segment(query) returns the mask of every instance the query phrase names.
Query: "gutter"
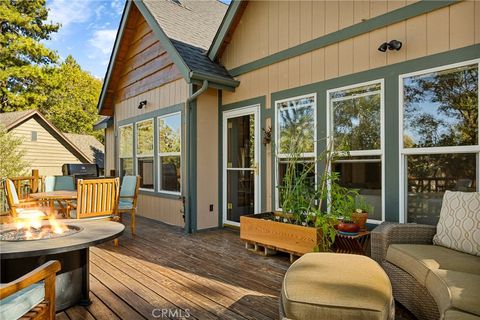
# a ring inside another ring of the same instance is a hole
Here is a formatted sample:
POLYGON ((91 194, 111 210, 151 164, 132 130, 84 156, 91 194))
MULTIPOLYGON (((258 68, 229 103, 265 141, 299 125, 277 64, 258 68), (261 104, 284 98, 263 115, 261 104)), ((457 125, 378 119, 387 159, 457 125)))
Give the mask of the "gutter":
POLYGON ((228 79, 223 77, 205 73, 203 72, 195 71, 191 71, 189 74, 189 78, 192 80, 197 80, 204 81, 206 80, 213 83, 229 87, 233 90, 240 85, 240 81, 231 79, 228 79))
MULTIPOLYGON (((183 196, 184 204, 185 233, 191 233, 195 231, 192 227, 192 219, 195 217, 192 213, 192 203, 193 203, 192 196, 193 195, 193 199, 196 200, 196 194, 192 194, 191 193, 191 184, 196 191, 196 186, 193 186, 191 177, 195 171, 193 167, 196 163, 192 156, 191 157, 192 151, 191 149, 192 143, 195 139, 195 133, 192 129, 192 124, 193 122, 190 103, 203 93, 208 89, 209 82, 208 80, 204 80, 201 88, 195 92, 191 92, 185 102, 185 108, 184 112, 185 116, 184 122, 186 130, 185 138, 185 159, 184 157, 186 172, 184 183, 184 192, 183 196)), ((190 85, 190 90, 193 91, 193 84, 190 85)))

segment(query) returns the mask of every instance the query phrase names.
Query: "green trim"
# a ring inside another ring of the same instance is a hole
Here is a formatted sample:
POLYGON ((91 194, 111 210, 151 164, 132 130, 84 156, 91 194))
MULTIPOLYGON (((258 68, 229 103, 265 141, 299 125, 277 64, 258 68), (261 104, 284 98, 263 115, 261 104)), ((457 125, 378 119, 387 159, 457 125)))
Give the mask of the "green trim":
MULTIPOLYGON (((223 105, 220 97, 219 102, 219 157, 219 212, 219 226, 223 227, 223 151, 223 112, 230 111, 241 108, 256 105, 260 105, 260 129, 264 127, 265 121, 271 113, 266 108, 266 95, 257 97, 229 104, 223 105)), ((266 149, 262 142, 263 138, 262 132, 260 135, 260 174, 261 174, 260 178, 259 193, 260 202, 259 206, 261 211, 265 211, 266 199, 266 194, 265 190, 266 182, 266 149)))
POLYGON ((349 39, 354 37, 407 19, 451 5, 460 1, 458 0, 449 0, 437 1, 423 0, 412 4, 353 25, 340 30, 309 41, 296 46, 276 53, 229 70, 230 74, 235 77, 245 73, 271 65, 290 58, 295 57, 308 52, 319 49, 338 42, 349 39))
MULTIPOLYGON (((385 104, 384 115, 385 119, 384 126, 384 137, 385 141, 384 150, 386 167, 385 168, 385 221, 399 221, 399 178, 400 167, 399 160, 399 125, 398 121, 399 111, 399 75, 414 72, 461 62, 480 58, 480 44, 470 46, 395 64, 349 75, 323 81, 277 92, 271 94, 272 130, 272 137, 275 136, 275 127, 273 114, 275 106, 275 101, 311 93, 317 93, 317 155, 322 151, 326 145, 320 140, 326 137, 327 130, 326 123, 327 110, 326 99, 326 91, 333 89, 379 79, 384 79, 385 104)), ((275 178, 276 172, 274 150, 272 142, 272 179, 271 183, 272 189, 272 207, 275 208, 275 178)), ((318 168, 320 175, 323 168, 318 168)))
POLYGON ((111 76, 114 62, 116 59, 120 45, 120 40, 123 36, 124 31, 129 14, 131 6, 131 1, 126 1, 126 3, 123 11, 119 29, 116 36, 112 53, 111 53, 106 73, 104 82, 102 86, 102 90, 99 99, 97 107, 98 113, 100 114, 102 110, 104 101, 111 76))
POLYGON ((154 118, 168 114, 172 113, 177 112, 183 111, 184 103, 180 103, 178 104, 177 104, 162 108, 143 114, 133 117, 122 120, 117 122, 116 128, 117 130, 119 126, 122 126, 126 124, 138 122, 152 118, 154 118))
POLYGON ((114 122, 113 117, 109 117, 98 123, 93 126, 93 130, 99 130, 106 129, 113 126, 114 124, 114 122))
POLYGON ((217 32, 207 53, 210 60, 214 61, 217 57, 218 51, 220 47, 223 42, 225 37, 230 30, 231 24, 237 13, 239 8, 240 8, 241 0, 233 0, 229 6, 220 26, 217 32))
POLYGON ((222 104, 222 91, 218 89, 217 116, 218 120, 217 124, 218 128, 218 169, 217 167, 218 173, 218 201, 217 206, 218 210, 218 227, 221 228, 223 227, 223 127, 222 104))
POLYGON ((141 0, 133 0, 150 27, 153 31, 159 40, 162 45, 168 53, 184 78, 188 83, 190 80, 190 70, 185 62, 172 43, 169 37, 167 36, 150 11, 141 0))

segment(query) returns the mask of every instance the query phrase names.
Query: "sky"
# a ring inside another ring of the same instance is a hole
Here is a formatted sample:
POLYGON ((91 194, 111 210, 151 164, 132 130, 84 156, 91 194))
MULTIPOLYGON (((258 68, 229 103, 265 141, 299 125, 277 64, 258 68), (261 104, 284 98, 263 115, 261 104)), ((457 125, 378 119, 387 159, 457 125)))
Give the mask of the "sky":
POLYGON ((59 23, 62 25, 57 33, 52 34, 52 38, 44 42, 46 46, 57 51, 63 61, 70 53, 84 70, 88 71, 97 78, 104 78, 110 56, 112 50, 124 5, 124 0, 47 0, 47 6, 50 10, 48 20, 59 23))
MULTIPOLYGON (((104 78, 106 71, 124 6, 126 0, 47 0, 47 8, 50 10, 48 20, 62 24, 58 33, 54 33, 51 40, 44 41, 46 46, 57 51, 63 61, 69 54, 73 56, 83 69, 89 72, 96 77, 102 79, 104 78)), ((228 4, 231 0, 220 0, 228 4)))

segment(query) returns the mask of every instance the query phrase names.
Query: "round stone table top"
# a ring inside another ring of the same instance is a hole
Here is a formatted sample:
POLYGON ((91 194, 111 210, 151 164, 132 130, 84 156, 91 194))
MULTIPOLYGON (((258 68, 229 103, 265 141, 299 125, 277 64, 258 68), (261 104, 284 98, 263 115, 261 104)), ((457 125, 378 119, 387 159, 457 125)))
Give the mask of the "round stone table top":
MULTIPOLYGON (((34 240, 14 241, 0 241, 0 259, 11 259, 40 256, 55 254, 83 249, 117 238, 123 233, 125 226, 118 222, 102 220, 89 220, 63 219, 59 221, 67 225, 75 226, 81 229, 79 232, 58 238, 34 240)), ((16 227, 12 224, 0 225, 0 231, 10 230, 16 227)), ((48 224, 48 219, 42 223, 48 224)))

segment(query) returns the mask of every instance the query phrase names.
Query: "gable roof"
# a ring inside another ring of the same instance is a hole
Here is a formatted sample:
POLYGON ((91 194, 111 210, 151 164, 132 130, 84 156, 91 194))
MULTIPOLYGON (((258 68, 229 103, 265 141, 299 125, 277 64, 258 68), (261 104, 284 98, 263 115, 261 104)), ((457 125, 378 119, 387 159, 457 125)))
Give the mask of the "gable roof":
POLYGON ((216 0, 127 0, 117 35, 97 108, 101 114, 107 90, 118 53, 121 41, 125 31, 130 11, 134 5, 138 10, 170 56, 184 78, 188 82, 200 82, 204 80, 209 80, 215 86, 231 90, 238 86, 239 82, 233 79, 226 69, 208 58, 207 51, 227 9, 226 5, 216 0))
POLYGON ((34 119, 62 144, 66 148, 79 159, 83 162, 87 163, 91 163, 87 154, 85 153, 79 148, 69 139, 43 116, 39 111, 35 110, 30 110, 26 111, 21 111, 4 113, 0 113, 0 123, 9 131, 17 127, 30 119, 34 119))
POLYGON ((100 168, 104 168, 104 145, 93 136, 90 135, 80 134, 64 133, 65 136, 87 156, 90 162, 97 164, 100 168))

